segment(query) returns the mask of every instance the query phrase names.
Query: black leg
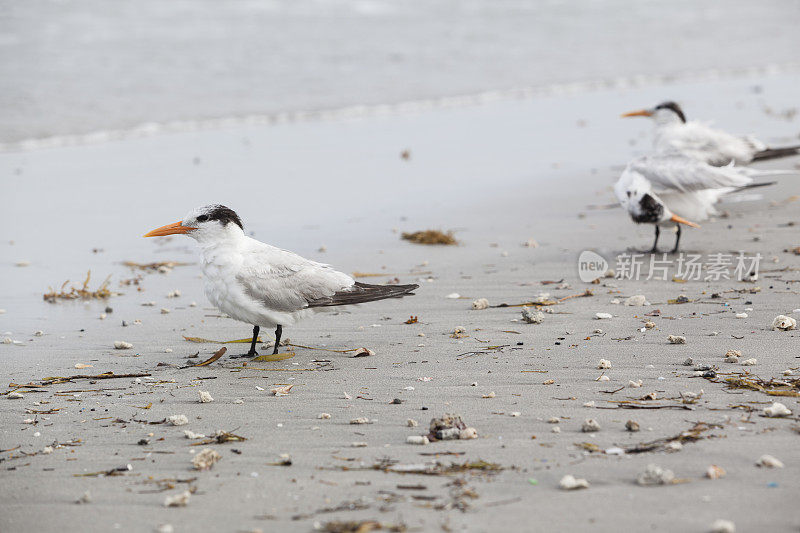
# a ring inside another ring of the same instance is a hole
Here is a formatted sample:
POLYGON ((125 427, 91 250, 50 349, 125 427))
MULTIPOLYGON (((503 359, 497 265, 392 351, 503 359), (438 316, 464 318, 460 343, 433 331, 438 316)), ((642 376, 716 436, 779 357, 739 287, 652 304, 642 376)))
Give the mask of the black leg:
POLYGON ((659 239, 660 233, 660 227, 657 225, 655 225, 655 238, 653 246, 650 252, 653 253, 657 253, 657 244, 659 239))
POLYGON ((249 356, 257 356, 256 345, 258 336, 260 329, 260 327, 256 325, 253 329, 253 335, 251 344, 249 352, 246 354, 249 356))
POLYGON ((278 353, 279 349, 280 341, 282 333, 282 327, 281 325, 277 325, 275 332, 275 344, 274 348, 273 355, 278 353))
POLYGON ((677 225, 677 233, 676 238, 675 245, 671 252, 672 254, 678 253, 679 249, 679 243, 681 236, 681 232, 682 230, 680 225, 677 225))

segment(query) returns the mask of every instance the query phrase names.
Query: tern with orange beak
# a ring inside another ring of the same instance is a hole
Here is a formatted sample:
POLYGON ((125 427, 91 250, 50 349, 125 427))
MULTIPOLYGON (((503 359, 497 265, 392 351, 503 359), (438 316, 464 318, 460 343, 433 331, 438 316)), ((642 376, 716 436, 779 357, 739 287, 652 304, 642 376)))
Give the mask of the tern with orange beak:
POLYGON ((650 117, 655 123, 655 132, 653 142, 656 153, 666 153, 677 151, 687 156, 715 166, 723 166, 730 163, 745 164, 755 161, 791 156, 800 153, 800 145, 777 148, 770 148, 763 142, 751 136, 736 136, 698 121, 688 121, 682 109, 677 103, 669 101, 660 104, 651 109, 644 109, 623 114, 622 117, 650 117))
POLYGON ((678 228, 673 254, 678 252, 682 225, 699 228, 698 222, 706 220, 717 213, 714 206, 724 195, 744 189, 766 185, 771 183, 753 183, 753 176, 785 174, 785 171, 761 171, 745 167, 724 166, 719 168, 674 152, 673 153, 641 157, 630 162, 615 185, 614 192, 622 207, 626 209, 634 222, 655 225, 655 240, 650 253, 656 253, 661 227, 678 228))
POLYGON ((324 264, 306 259, 294 253, 263 243, 245 235, 240 217, 231 209, 221 205, 207 205, 193 210, 181 221, 155 229, 143 236, 149 237, 184 234, 196 240, 202 250, 205 293, 212 304, 232 318, 253 325, 253 338, 247 356, 257 356, 256 345, 260 327, 275 328, 275 345, 273 353, 278 353, 283 326, 289 326, 323 308, 362 303, 411 295, 418 285, 375 285, 356 282, 351 277, 324 264))

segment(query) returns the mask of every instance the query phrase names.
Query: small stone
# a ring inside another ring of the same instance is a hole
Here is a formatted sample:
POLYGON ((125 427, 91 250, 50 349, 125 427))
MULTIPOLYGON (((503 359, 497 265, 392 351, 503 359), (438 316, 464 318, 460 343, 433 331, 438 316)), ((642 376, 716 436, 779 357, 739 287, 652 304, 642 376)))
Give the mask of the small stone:
POLYGON ((519 412, 513 412, 509 413, 509 416, 513 417, 517 417, 521 416, 521 413, 519 412))
POLYGON ((130 343, 125 341, 115 341, 114 344, 114 348, 120 350, 125 349, 129 349, 133 347, 134 346, 130 343))
POLYGON ((644 327, 647 329, 652 329, 656 327, 656 325, 655 323, 651 321, 647 321, 646 323, 645 321, 644 327))
POLYGON ((684 366, 692 366, 694 363, 693 358, 689 357, 683 363, 684 366))
POLYGON ((547 420, 547 423, 552 424, 556 424, 560 423, 560 419, 557 417, 552 417, 547 420))
POLYGON ((164 505, 166 507, 183 507, 187 506, 190 500, 191 496, 190 491, 186 490, 176 495, 169 495, 165 498, 164 505))
POLYGON ((407 437, 406 442, 407 444, 418 445, 425 445, 429 444, 429 440, 426 436, 412 435, 407 437))
POLYGON ((370 422, 368 418, 364 417, 360 417, 358 418, 352 419, 350 420, 350 424, 356 425, 369 424, 370 422))
POLYGON ((92 498, 90 493, 89 491, 85 491, 76 501, 77 504, 87 504, 92 502, 92 498))
POLYGON ((476 429, 472 427, 468 427, 460 431, 459 435, 459 439, 463 440, 478 439, 478 433, 476 429))
POLYGON ((610 381, 610 380, 609 376, 603 374, 596 379, 596 381, 603 382, 610 381))
POLYGON ((686 337, 682 336, 669 335, 668 338, 668 342, 671 344, 686 344, 686 337))
POLYGON ((775 402, 770 406, 763 409, 765 416, 770 417, 776 417, 774 418, 790 416, 793 413, 783 403, 775 402))
POLYGON ((642 306, 647 305, 647 301, 645 295, 635 295, 630 297, 625 300, 624 305, 629 306, 642 306))
POLYGON ((612 368, 611 362, 605 359, 600 359, 597 366, 598 369, 608 369, 612 368))
POLYGON ((214 401, 213 397, 211 395, 208 391, 198 391, 199 393, 199 402, 202 403, 209 403, 214 401))
POLYGON ((44 332, 40 330, 38 330, 33 333, 33 335, 36 337, 42 337, 44 334, 44 332))
POLYGON ((170 313, 170 309, 166 308, 161 308, 160 313, 163 314, 168 314, 170 313))
POLYGON ((488 394, 482 395, 482 398, 486 399, 495 398, 496 396, 495 392, 491 391, 493 392, 489 392, 488 394))
POLYGON ((628 387, 633 388, 638 388, 642 387, 643 383, 644 382, 640 379, 635 381, 631 380, 628 383, 628 387))
POLYGON ((660 466, 653 464, 649 464, 644 471, 637 478, 637 483, 640 485, 665 485, 674 483, 674 473, 670 470, 661 468, 660 466))
POLYGON ((582 432, 590 433, 600 431, 600 425, 596 420, 592 419, 586 419, 583 423, 581 428, 582 432))
POLYGON ((736 315, 735 313, 735 318, 740 319, 744 319, 748 317, 748 314, 746 313, 737 313, 736 315))
POLYGON ((595 314, 595 318, 598 320, 609 319, 613 318, 613 314, 603 312, 599 312, 595 314))
POLYGON ((461 297, 459 293, 451 293, 446 296, 447 299, 458 299, 461 297))
POLYGON ((17 392, 11 392, 7 394, 7 398, 10 399, 23 399, 24 397, 21 393, 17 392))
POLYGON ((203 471, 211 469, 215 463, 222 459, 222 456, 215 450, 211 448, 204 448, 196 455, 192 459, 193 466, 196 470, 203 471))
POLYGON ((170 348, 166 348, 164 351, 164 353, 173 353, 173 349, 170 348))
POLYGON ((567 475, 563 476, 559 483, 559 487, 563 490, 570 490, 585 489, 590 487, 589 482, 585 479, 580 478, 576 478, 568 473, 567 475))
POLYGON ((561 428, 557 426, 555 426, 551 428, 551 433, 561 433, 561 428))
POLYGON ((240 398, 235 400, 231 403, 239 405, 244 404, 244 400, 240 398))
POLYGON ((755 366, 757 363, 757 359, 753 358, 751 358, 746 360, 741 363, 744 366, 755 366))
POLYGON ((595 402, 593 401, 587 401, 589 402, 585 402, 583 405, 584 408, 594 408, 595 406, 595 402))
POLYGON ((317 419, 323 419, 328 420, 326 419, 331 419, 331 414, 327 413, 320 413, 317 417, 317 419))
POLYGON ((418 421, 409 418, 409 419, 406 420, 406 426, 409 427, 416 427, 419 425, 418 421))
POLYGON ((51 446, 47 446, 42 449, 42 453, 46 455, 52 454, 54 450, 55 449, 51 446))
POLYGON ((670 442, 665 445, 665 451, 670 452, 676 452, 682 450, 683 446, 680 442, 676 441, 672 441, 674 442, 670 442))
POLYGON ((541 324, 544 319, 544 314, 539 311, 532 310, 524 305, 521 312, 523 322, 533 324, 541 324))
POLYGON ((481 310, 486 309, 489 307, 489 303, 488 299, 484 298, 479 298, 481 299, 476 299, 472 304, 472 309, 475 310, 481 310))
POLYGON ((174 426, 178 426, 187 425, 189 421, 186 415, 180 414, 178 415, 172 415, 166 418, 168 423, 174 426))
POLYGON ((783 315, 778 315, 773 319, 772 326, 772 330, 783 330, 781 331, 793 330, 797 328, 797 322, 794 318, 783 315))
POLYGON ((196 433, 190 430, 184 430, 184 436, 188 439, 194 440, 198 439, 202 439, 206 437, 205 435, 196 433))
POLYGON ((640 431, 640 427, 639 423, 633 420, 628 420, 625 425, 626 430, 630 432, 636 432, 640 431))
POLYGON ((735 533, 735 526, 734 522, 728 520, 720 519, 716 519, 712 524, 710 529, 710 533, 735 533))
POLYGON ((367 447, 368 445, 368 443, 364 442, 351 442, 350 447, 356 448, 367 447))
POLYGON ((705 474, 707 478, 714 480, 724 477, 726 475, 726 471, 722 467, 715 465, 710 465, 707 469, 705 474))
POLYGON ((766 454, 763 455, 757 460, 756 465, 760 467, 775 468, 783 468, 784 464, 778 459, 770 455, 766 454))

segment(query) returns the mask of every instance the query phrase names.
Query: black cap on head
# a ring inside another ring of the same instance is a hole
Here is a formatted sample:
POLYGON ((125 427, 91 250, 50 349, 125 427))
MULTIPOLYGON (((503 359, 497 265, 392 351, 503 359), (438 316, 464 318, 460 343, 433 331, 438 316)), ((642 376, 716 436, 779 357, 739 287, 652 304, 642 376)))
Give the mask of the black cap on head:
POLYGON ((668 101, 662 103, 655 107, 656 110, 661 109, 668 109, 674 112, 681 120, 684 124, 686 122, 686 118, 682 110, 678 104, 672 101, 668 101))
POLYGON ((211 205, 207 207, 208 211, 199 217, 198 220, 203 217, 207 217, 206 220, 213 220, 220 221, 224 226, 231 222, 235 223, 237 225, 243 230, 243 225, 241 220, 234 210, 222 205, 217 204, 215 205, 211 205))

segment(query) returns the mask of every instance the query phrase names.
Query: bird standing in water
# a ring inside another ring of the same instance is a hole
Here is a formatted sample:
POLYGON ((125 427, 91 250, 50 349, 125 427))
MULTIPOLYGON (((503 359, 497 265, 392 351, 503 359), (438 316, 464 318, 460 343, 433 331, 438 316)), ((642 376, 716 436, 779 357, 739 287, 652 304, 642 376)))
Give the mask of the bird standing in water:
POLYGON ((268 245, 245 235, 241 218, 231 209, 221 205, 209 205, 193 209, 183 220, 154 229, 144 236, 149 237, 184 234, 196 240, 202 251, 205 293, 211 303, 232 318, 253 325, 253 337, 247 356, 255 356, 257 339, 261 327, 275 328, 275 345, 273 353, 278 353, 283 326, 290 326, 321 308, 362 303, 410 295, 419 285, 375 285, 356 282, 351 277, 324 264, 306 259, 294 253, 268 245))

